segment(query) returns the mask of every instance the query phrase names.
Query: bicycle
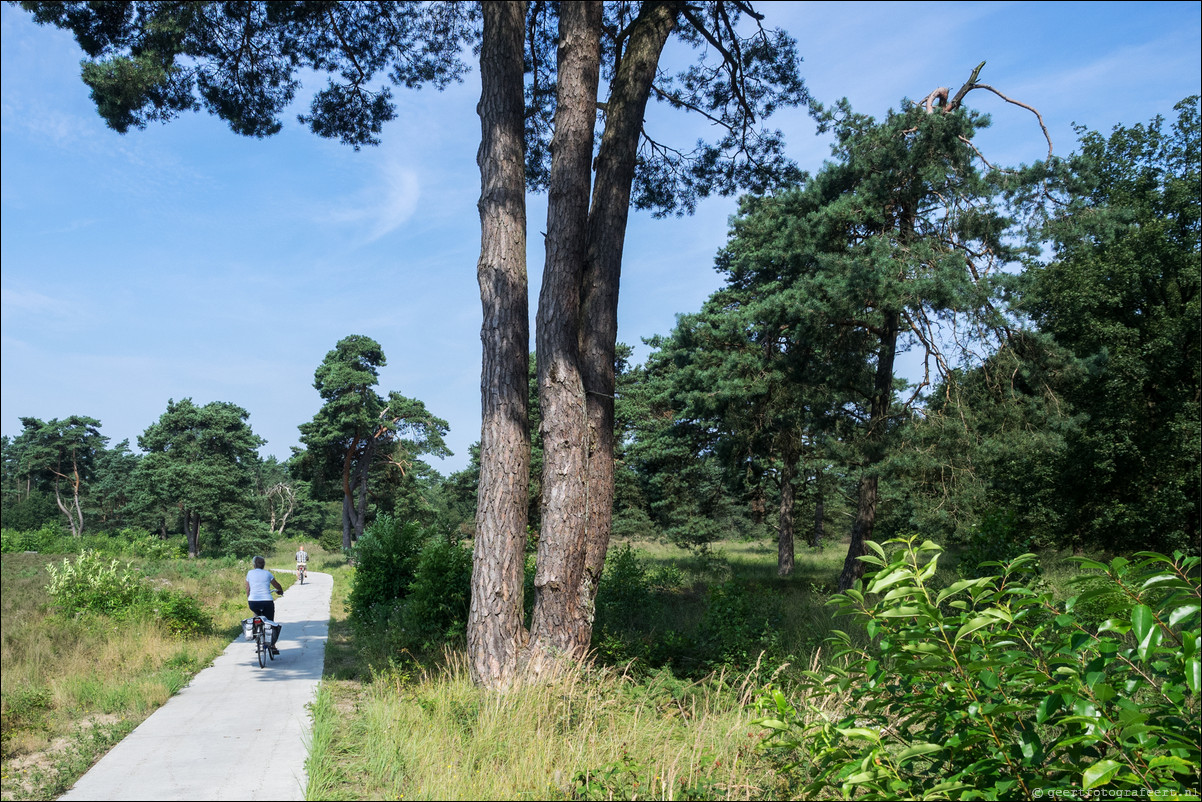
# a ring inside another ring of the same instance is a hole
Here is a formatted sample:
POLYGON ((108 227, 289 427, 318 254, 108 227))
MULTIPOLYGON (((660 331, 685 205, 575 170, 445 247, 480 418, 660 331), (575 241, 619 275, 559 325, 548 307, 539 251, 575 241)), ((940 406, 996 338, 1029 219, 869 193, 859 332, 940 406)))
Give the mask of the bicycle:
POLYGON ((296 572, 299 584, 303 586, 307 571, 306 565, 303 563, 298 563, 296 572))
MULTIPOLYGON (((277 651, 271 644, 272 628, 276 626, 275 622, 259 614, 255 614, 252 618, 243 619, 243 629, 247 638, 254 641, 256 646, 256 655, 260 668, 264 668, 269 659, 273 661, 277 651)), ((272 589, 273 594, 277 592, 272 589)))
POLYGON ((274 660, 274 652, 270 644, 270 635, 267 628, 272 622, 260 616, 255 616, 252 620, 252 634, 256 647, 256 654, 260 668, 265 668, 268 659, 274 660))

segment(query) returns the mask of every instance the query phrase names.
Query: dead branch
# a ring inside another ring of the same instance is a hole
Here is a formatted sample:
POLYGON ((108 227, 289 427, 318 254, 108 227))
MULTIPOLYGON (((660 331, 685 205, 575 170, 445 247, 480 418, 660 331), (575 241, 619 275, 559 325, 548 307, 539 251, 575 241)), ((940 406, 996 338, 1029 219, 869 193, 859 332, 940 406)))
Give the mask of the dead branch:
MULTIPOLYGON (((1032 106, 1009 97, 990 85, 978 82, 979 75, 986 62, 982 61, 973 71, 969 78, 949 101, 949 89, 941 86, 928 94, 921 104, 928 114, 933 113, 936 99, 940 101, 939 106, 943 113, 951 113, 960 107, 967 94, 977 89, 984 89, 994 93, 1008 103, 1024 108, 1035 115, 1048 144, 1048 157, 1052 157, 1053 145, 1048 130, 1040 112, 1032 106)), ((977 154, 984 162, 984 158, 977 150, 977 154)))

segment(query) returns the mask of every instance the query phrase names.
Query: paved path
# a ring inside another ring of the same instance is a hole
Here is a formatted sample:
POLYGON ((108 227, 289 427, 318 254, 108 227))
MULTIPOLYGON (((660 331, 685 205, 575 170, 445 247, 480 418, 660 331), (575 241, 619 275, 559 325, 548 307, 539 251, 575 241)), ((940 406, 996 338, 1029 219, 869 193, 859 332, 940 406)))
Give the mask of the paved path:
MULTIPOLYGON (((61 800, 303 800, 307 781, 305 767, 312 721, 307 704, 313 700, 323 669, 332 585, 330 574, 309 573, 303 586, 295 584, 276 602, 276 618, 284 626, 277 646, 282 653, 260 670, 253 645, 240 636, 216 660, 100 760, 61 800)), ((278 575, 287 571, 272 568, 278 575)))

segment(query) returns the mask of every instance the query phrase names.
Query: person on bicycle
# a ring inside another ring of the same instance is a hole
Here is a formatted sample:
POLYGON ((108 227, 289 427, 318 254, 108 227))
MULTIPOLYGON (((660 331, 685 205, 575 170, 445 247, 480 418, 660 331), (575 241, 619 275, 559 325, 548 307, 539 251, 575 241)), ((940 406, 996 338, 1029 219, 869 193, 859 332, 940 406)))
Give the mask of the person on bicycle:
MULTIPOLYGON (((251 611, 274 622, 275 616, 275 606, 271 591, 273 587, 279 595, 283 596, 283 589, 272 573, 265 569, 265 558, 256 555, 253 559, 253 568, 247 572, 245 583, 248 605, 251 611)), ((280 654, 276 646, 282 626, 274 623, 270 646, 274 654, 280 654)))
POLYGON ((308 555, 303 544, 300 544, 297 553, 296 551, 297 578, 300 580, 302 572, 306 570, 308 555))

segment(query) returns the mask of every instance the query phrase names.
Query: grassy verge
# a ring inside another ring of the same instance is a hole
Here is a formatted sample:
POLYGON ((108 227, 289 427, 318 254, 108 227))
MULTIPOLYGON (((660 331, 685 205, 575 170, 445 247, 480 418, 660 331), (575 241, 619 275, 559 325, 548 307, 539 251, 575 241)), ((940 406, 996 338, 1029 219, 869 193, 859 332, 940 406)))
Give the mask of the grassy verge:
POLYGON ((394 654, 380 648, 387 638, 366 638, 347 619, 345 582, 336 581, 324 678, 314 708, 315 727, 308 766, 310 799, 612 799, 616 798, 743 799, 772 797, 782 790, 770 759, 756 748, 763 733, 751 724, 753 695, 767 683, 784 678, 796 658, 809 668, 832 624, 823 584, 836 575, 842 556, 837 549, 800 553, 793 577, 777 578, 774 547, 750 543, 725 543, 719 551, 700 560, 670 546, 647 542, 630 544, 638 563, 636 576, 613 578, 638 584, 638 592, 609 602, 610 624, 626 645, 552 682, 497 695, 473 687, 460 643, 437 655, 394 654), (747 663, 706 664, 699 653, 716 638, 726 642, 761 632, 759 619, 732 622, 728 632, 714 632, 709 606, 712 587, 743 588, 749 609, 771 607, 772 623, 781 630, 772 660, 746 645, 747 663), (684 650, 654 664, 643 657, 643 645, 671 632, 684 650))
MULTIPOLYGON (((132 560, 136 568, 153 583, 199 598, 214 623, 209 631, 188 638, 173 635, 157 620, 146 618, 118 621, 100 614, 67 619, 55 612, 46 593, 48 563, 62 563, 62 556, 34 554, 5 554, 2 564, 0 679, 3 769, 0 773, 0 799, 53 799, 66 790, 101 756, 208 665, 240 632, 239 622, 245 615, 244 562, 231 559, 165 560, 132 560)), ((282 573, 281 582, 286 588, 293 578, 282 573)))
MULTIPOLYGON (((799 548, 793 575, 777 577, 774 544, 726 542, 701 559, 658 542, 612 545, 610 558, 617 573, 606 576, 599 599, 594 662, 554 681, 501 694, 480 691, 470 682, 462 644, 452 644, 437 656, 389 652, 387 633, 362 633, 349 621, 345 600, 350 571, 336 575, 325 675, 314 706, 315 727, 308 765, 310 799, 785 799, 798 793, 790 772, 779 772, 779 757, 758 748, 765 731, 753 724, 755 695, 768 685, 784 688, 799 705, 806 699, 796 680, 803 669, 823 671, 830 662, 825 640, 836 627, 867 643, 866 636, 847 619, 837 620, 827 603, 845 554, 845 546, 816 551, 799 548), (631 548, 623 569, 618 556, 628 544, 631 548)), ((825 695, 814 703, 835 719, 856 708, 854 693, 825 695)), ((932 582, 943 587, 960 579, 952 554, 932 582)), ((1054 554, 1048 559, 1047 577, 1053 585, 1069 568, 1054 554)))

